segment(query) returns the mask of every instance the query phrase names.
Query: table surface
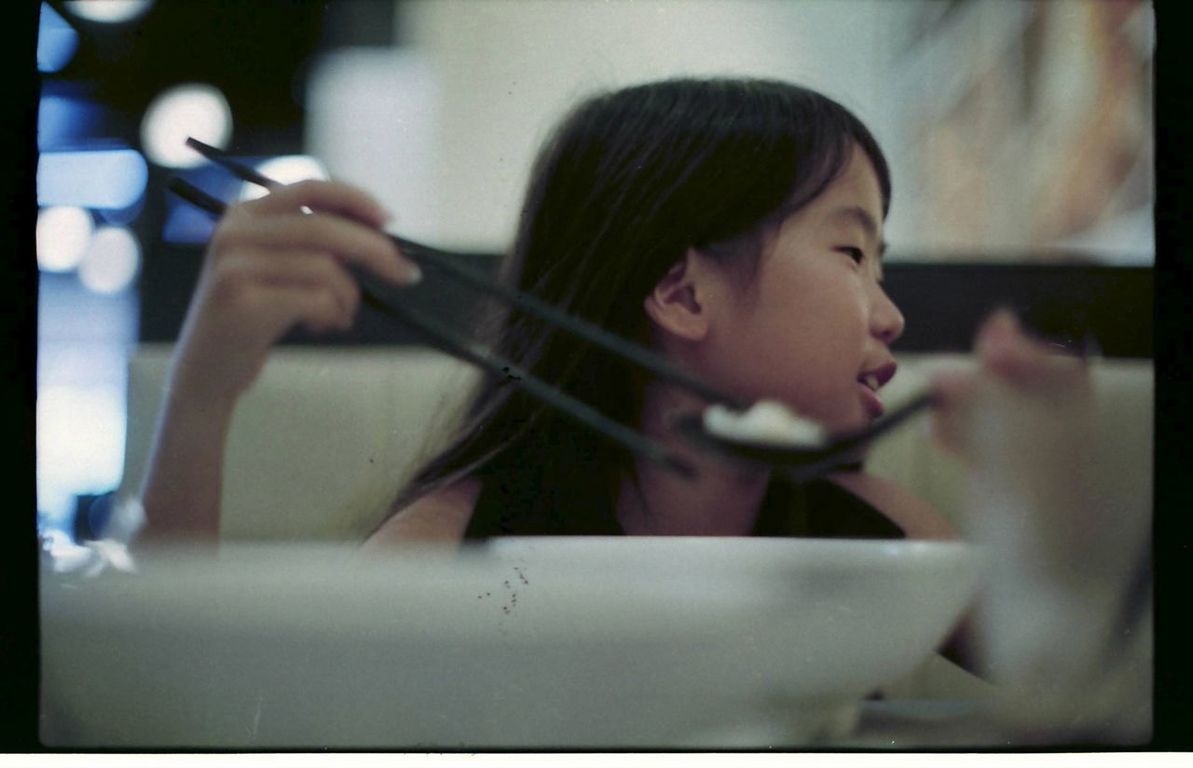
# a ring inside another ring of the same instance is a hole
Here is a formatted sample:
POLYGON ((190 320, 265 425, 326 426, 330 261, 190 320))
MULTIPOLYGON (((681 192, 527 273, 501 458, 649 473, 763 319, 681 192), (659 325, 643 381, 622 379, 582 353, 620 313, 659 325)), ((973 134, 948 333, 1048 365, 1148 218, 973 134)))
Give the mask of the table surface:
POLYGON ((1079 748, 1127 748, 1146 744, 1150 736, 1144 734, 1130 735, 1126 731, 1116 734, 1112 728, 1091 723, 1083 730, 1065 730, 1057 727, 1030 729, 1010 724, 999 717, 992 702, 938 699, 924 700, 867 701, 862 704, 856 727, 844 735, 826 739, 814 748, 873 750, 962 750, 1051 749, 1068 746, 1079 748))

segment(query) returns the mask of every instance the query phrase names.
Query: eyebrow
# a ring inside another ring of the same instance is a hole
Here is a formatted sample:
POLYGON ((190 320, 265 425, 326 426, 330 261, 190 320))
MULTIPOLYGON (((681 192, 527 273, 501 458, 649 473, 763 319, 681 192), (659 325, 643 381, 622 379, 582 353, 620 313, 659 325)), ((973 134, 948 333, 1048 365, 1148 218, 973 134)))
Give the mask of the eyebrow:
MULTIPOLYGON (((870 213, 860 206, 843 206, 832 211, 827 218, 840 220, 844 219, 853 221, 860 225, 866 232, 870 239, 878 239, 878 227, 877 223, 870 213)), ((879 243, 878 254, 879 258, 886 254, 888 243, 884 240, 879 243)))

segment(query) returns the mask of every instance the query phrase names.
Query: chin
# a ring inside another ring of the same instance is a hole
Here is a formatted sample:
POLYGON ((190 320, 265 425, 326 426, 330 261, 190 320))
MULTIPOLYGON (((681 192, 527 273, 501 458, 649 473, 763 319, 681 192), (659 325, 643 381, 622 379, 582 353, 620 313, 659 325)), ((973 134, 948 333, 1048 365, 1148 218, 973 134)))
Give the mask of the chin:
POLYGON ((830 433, 847 433, 863 429, 869 426, 877 418, 864 409, 855 409, 845 414, 839 414, 832 418, 825 418, 821 422, 830 433))

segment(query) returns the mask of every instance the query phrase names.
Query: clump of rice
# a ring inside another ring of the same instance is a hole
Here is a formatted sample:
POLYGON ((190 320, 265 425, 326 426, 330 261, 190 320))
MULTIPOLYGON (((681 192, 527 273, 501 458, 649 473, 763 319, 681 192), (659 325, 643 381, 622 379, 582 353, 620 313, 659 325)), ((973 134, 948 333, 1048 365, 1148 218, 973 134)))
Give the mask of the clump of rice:
POLYGON ((761 399, 744 412, 735 411, 723 405, 717 404, 706 408, 703 414, 704 429, 709 433, 722 438, 745 442, 761 443, 778 447, 820 447, 826 442, 827 434, 823 426, 816 422, 798 415, 781 402, 761 399))

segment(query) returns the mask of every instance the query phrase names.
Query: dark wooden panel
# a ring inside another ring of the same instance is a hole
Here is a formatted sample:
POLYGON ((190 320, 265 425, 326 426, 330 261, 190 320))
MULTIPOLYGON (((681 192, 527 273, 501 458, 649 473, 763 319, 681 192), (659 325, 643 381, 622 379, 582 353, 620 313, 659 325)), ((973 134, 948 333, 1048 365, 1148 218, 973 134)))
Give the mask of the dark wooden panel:
POLYGON ((981 319, 997 307, 1014 308, 1029 328, 1060 343, 1080 347, 1088 340, 1109 357, 1151 357, 1153 352, 1153 270, 1149 267, 1117 267, 1084 265, 970 264, 891 263, 885 268, 887 291, 906 316, 907 326, 896 350, 923 352, 968 350, 981 319))
MULTIPOLYGON (((1151 357, 1153 349, 1153 272, 1152 268, 1051 265, 927 264, 895 262, 886 265, 886 288, 907 318, 907 329, 895 349, 913 352, 968 350, 979 322, 993 309, 1004 305, 1017 309, 1030 329, 1062 343, 1080 345, 1088 336, 1107 357, 1151 357)), ((160 253, 146 262, 142 276, 141 338, 146 341, 166 341, 176 338, 202 254, 198 248, 163 246, 160 253)), ((405 293, 405 301, 467 330, 477 304, 476 293, 428 272, 425 283, 405 293)), ((418 336, 384 317, 363 309, 357 327, 352 332, 316 341, 300 331, 290 335, 283 343, 310 343, 375 345, 419 343, 418 336)), ((478 271, 492 273, 497 262, 493 255, 477 254, 460 258, 478 271)))

